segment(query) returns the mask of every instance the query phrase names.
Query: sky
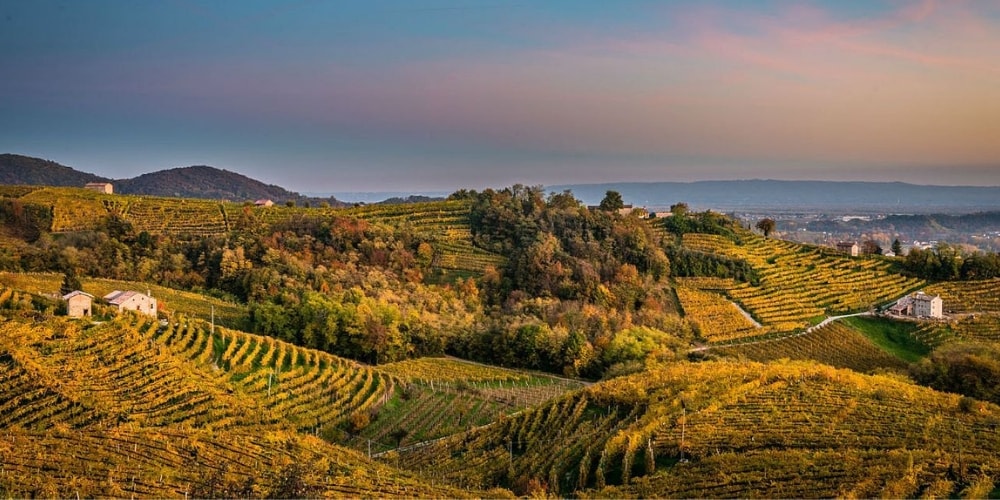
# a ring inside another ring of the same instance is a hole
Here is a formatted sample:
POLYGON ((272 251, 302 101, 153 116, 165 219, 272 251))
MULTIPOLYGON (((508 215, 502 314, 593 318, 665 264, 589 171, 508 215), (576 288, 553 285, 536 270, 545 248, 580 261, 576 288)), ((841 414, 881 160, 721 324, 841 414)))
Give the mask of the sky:
POLYGON ((0 151, 36 156, 111 178, 127 178, 157 170, 192 165, 212 165, 301 192, 406 191, 632 181, 686 181, 720 179, 876 180, 949 185, 1000 185, 1000 2, 992 0, 902 1, 856 0, 805 1, 481 0, 156 0, 0 0, 0 151))

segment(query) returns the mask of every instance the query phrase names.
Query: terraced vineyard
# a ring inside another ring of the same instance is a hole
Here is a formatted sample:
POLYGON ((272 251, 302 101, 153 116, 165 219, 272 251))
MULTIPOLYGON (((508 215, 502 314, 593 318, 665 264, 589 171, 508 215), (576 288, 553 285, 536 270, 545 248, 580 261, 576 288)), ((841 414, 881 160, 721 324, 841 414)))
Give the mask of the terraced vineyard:
POLYGON ((738 306, 719 294, 678 285, 675 289, 686 317, 697 324, 701 337, 710 342, 721 342, 759 335, 767 333, 768 329, 762 328, 740 310, 738 306))
POLYGON ((688 233, 683 236, 683 245, 693 250, 719 254, 749 262, 761 275, 760 287, 742 283, 724 290, 727 296, 738 303, 764 325, 775 331, 794 331, 802 329, 826 316, 865 310, 897 298, 923 285, 921 280, 906 277, 893 272, 891 262, 881 258, 853 258, 828 249, 761 237, 748 233, 741 235, 742 244, 738 245, 728 238, 716 235, 688 233))
POLYGON ((885 369, 905 370, 907 363, 884 350, 856 330, 839 322, 832 322, 811 332, 745 344, 714 348, 708 351, 719 356, 741 358, 762 362, 774 361, 783 359, 800 360, 811 360, 841 368, 847 368, 864 373, 885 369))
MULTIPOLYGON (((207 200, 176 198, 150 198, 128 197, 121 214, 132 224, 136 231, 146 231, 152 234, 164 233, 201 236, 223 234, 231 228, 221 204, 215 201, 207 200)), ((114 209, 111 201, 109 201, 109 209, 114 209)), ((120 199, 113 201, 120 203, 120 199)))
POLYGON ((103 201, 111 196, 87 190, 75 188, 45 188, 35 190, 19 198, 25 202, 50 207, 52 212, 52 224, 50 230, 54 232, 66 232, 71 231, 94 230, 98 228, 107 220, 108 213, 103 201))
POLYGON ((473 245, 468 219, 470 208, 469 201, 443 201, 400 205, 369 205, 345 210, 346 214, 373 222, 397 226, 405 226, 432 239, 435 254, 432 266, 449 274, 457 276, 479 275, 488 267, 500 268, 503 261, 502 257, 478 248, 473 245))
POLYGON ((1000 313, 1000 277, 995 279, 975 281, 955 281, 936 283, 925 288, 925 292, 932 295, 940 295, 945 309, 957 314, 1000 313))
POLYGON ((608 497, 738 497, 742 496, 785 497, 883 496, 898 497, 968 494, 984 496, 993 489, 993 472, 1000 463, 994 450, 1000 449, 1000 407, 982 402, 971 413, 960 409, 958 396, 939 393, 892 377, 864 375, 810 363, 773 364, 710 362, 674 365, 663 369, 608 381, 466 434, 401 452, 400 462, 417 471, 434 471, 442 480, 471 487, 499 483, 527 490, 524 485, 544 485, 551 494, 608 497))
POLYGON ((928 323, 919 334, 933 340, 936 345, 956 338, 969 341, 988 342, 1000 342, 1000 313, 991 313, 993 312, 964 316, 960 318, 942 322, 928 323))
POLYGON ((60 427, 43 433, 7 428, 0 442, 0 489, 14 497, 71 498, 77 497, 212 498, 348 497, 399 497, 460 498, 486 495, 443 486, 435 486, 414 475, 370 461, 356 452, 329 444, 315 437, 264 428, 235 431, 208 431, 186 428, 90 428, 79 430, 60 427))
POLYGON ((270 338, 220 328, 212 335, 205 321, 182 320, 157 330, 152 339, 168 348, 176 356, 192 361, 197 367, 217 380, 259 403, 266 421, 284 420, 295 425, 298 430, 320 433, 338 426, 354 413, 376 412, 393 392, 396 383, 393 379, 358 363, 270 338))
POLYGON ((389 374, 402 383, 397 395, 383 406, 376 420, 351 442, 357 447, 365 450, 371 440, 376 451, 384 451, 401 446, 407 446, 461 432, 473 427, 485 425, 504 415, 509 415, 543 403, 584 386, 581 382, 544 375, 535 375, 448 358, 422 358, 378 366, 378 370, 389 374))
POLYGON ((50 207, 53 219, 50 231, 65 232, 100 229, 112 214, 122 217, 137 231, 192 236, 223 234, 235 227, 246 210, 260 223, 269 224, 286 221, 297 215, 356 217, 376 224, 407 228, 429 239, 434 251, 432 266, 442 274, 441 280, 479 275, 488 267, 500 267, 503 262, 503 257, 475 247, 472 243, 468 219, 470 206, 468 201, 447 201, 392 205, 367 205, 353 208, 249 207, 243 204, 194 199, 108 195, 78 188, 44 188, 29 190, 13 187, 4 192, 19 196, 24 202, 50 207))
MULTIPOLYGON (((396 384, 391 377, 345 360, 271 339, 220 329, 213 334, 204 322, 183 319, 166 326, 145 317, 129 315, 98 325, 75 320, 53 318, 39 324, 0 322, 0 429, 0 490, 12 496, 204 496, 205 486, 222 487, 223 483, 249 488, 223 496, 276 496, 285 476, 294 473, 310 488, 293 496, 331 495, 364 496, 402 495, 463 496, 458 490, 429 486, 420 479, 371 462, 357 454, 313 437, 339 425, 353 413, 375 411, 396 384)), ((16 300, 19 293, 6 288, 0 295, 3 301, 16 300)))

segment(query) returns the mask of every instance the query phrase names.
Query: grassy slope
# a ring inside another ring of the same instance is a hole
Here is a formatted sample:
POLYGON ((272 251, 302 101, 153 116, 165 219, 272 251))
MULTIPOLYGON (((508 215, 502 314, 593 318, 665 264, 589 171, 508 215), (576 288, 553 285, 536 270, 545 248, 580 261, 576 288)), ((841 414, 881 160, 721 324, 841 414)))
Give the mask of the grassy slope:
POLYGON ((880 347, 900 358, 910 363, 918 361, 930 353, 931 348, 917 339, 913 334, 920 328, 916 323, 895 321, 877 318, 861 317, 844 318, 846 323, 863 334, 880 347))

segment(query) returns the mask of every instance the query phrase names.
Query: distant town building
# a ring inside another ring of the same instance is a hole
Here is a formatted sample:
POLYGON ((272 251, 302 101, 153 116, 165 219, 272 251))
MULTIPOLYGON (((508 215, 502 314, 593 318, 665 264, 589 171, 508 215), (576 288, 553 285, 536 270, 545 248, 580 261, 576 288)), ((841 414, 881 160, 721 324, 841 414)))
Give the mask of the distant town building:
POLYGON ((269 199, 259 199, 254 202, 254 205, 260 207, 270 207, 274 205, 273 201, 269 199))
POLYGON ((92 315, 92 304, 93 296, 83 291, 76 290, 61 297, 67 304, 67 315, 71 317, 88 317, 92 315))
POLYGON ((88 183, 83 187, 86 189, 96 191, 105 194, 113 194, 113 185, 110 183, 88 183))
POLYGON ((922 291, 920 291, 902 298, 893 305, 889 310, 890 313, 895 315, 922 318, 943 318, 943 301, 939 295, 932 296, 922 291))
POLYGON ((838 242, 835 247, 840 251, 846 253, 851 256, 858 256, 860 251, 859 245, 855 242, 838 242))
POLYGON ((157 301, 149 295, 133 291, 120 291, 116 290, 103 297, 110 304, 117 307, 119 312, 127 310, 131 310, 155 317, 157 313, 157 301))

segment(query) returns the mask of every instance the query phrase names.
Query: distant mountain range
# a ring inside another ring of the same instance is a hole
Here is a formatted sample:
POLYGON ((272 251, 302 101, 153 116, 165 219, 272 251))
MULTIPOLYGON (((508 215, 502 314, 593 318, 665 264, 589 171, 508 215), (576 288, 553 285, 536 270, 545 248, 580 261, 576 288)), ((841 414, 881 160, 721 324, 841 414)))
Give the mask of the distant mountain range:
MULTIPOLYGON (((626 203, 661 211, 678 202, 685 202, 694 210, 710 209, 723 212, 772 213, 820 212, 845 213, 956 214, 1000 210, 1000 187, 946 186, 917 185, 898 182, 865 182, 738 180, 724 181, 625 183, 563 185, 544 186, 547 192, 569 190, 586 204, 597 205, 609 189, 621 193, 626 203)), ((80 187, 89 182, 112 182, 117 193, 157 196, 224 199, 233 201, 267 199, 280 203, 291 201, 298 203, 329 203, 334 206, 345 205, 334 197, 307 196, 249 178, 241 174, 208 166, 194 166, 170 169, 141 175, 132 179, 113 180, 76 170, 48 160, 13 154, 0 154, 0 184, 21 184, 80 187)), ((416 196, 406 197, 396 193, 390 203, 423 201, 437 197, 416 196)), ((354 201, 375 202, 374 198, 354 201)))
POLYGON ((559 192, 568 189, 586 204, 597 205, 609 189, 618 191, 627 203, 661 210, 677 202, 685 202, 694 210, 711 209, 726 212, 811 212, 826 211, 836 213, 966 213, 1000 209, 1000 187, 948 186, 917 185, 898 182, 853 182, 754 180, 726 181, 621 183, 545 186, 546 192, 559 192))
POLYGON ((343 205, 336 198, 308 197, 285 189, 279 186, 266 184, 237 173, 208 166, 194 166, 169 169, 141 175, 131 179, 112 180, 92 174, 78 171, 48 160, 13 154, 0 154, 0 184, 12 184, 43 185, 65 187, 80 187, 91 182, 112 182, 116 193, 155 196, 213 199, 223 199, 233 201, 268 199, 278 203, 290 201, 315 203, 326 202, 332 205, 343 205))

